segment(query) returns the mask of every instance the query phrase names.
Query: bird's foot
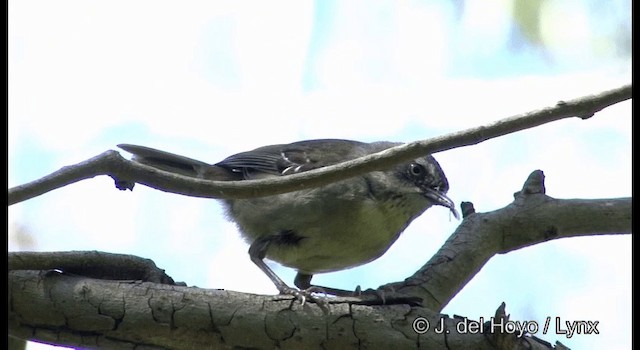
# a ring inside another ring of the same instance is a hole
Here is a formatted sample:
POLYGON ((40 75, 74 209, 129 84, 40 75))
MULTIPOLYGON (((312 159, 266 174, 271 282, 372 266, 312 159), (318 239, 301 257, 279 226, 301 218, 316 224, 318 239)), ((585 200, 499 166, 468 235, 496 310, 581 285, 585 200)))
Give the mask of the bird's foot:
POLYGON ((302 307, 308 301, 318 304, 322 307, 328 305, 327 293, 322 287, 312 286, 306 289, 300 289, 286 286, 280 289, 280 294, 293 296, 300 301, 302 307), (323 294, 323 296, 316 295, 318 294, 323 294))

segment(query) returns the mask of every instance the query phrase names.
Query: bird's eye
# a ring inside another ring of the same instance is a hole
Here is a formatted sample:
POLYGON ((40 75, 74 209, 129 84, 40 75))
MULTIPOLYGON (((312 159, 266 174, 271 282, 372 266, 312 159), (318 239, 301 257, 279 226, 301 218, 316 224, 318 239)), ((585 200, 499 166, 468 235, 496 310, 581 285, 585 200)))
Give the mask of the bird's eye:
POLYGON ((418 178, 423 177, 426 171, 424 166, 420 164, 416 163, 411 163, 409 169, 409 174, 413 177, 418 178))

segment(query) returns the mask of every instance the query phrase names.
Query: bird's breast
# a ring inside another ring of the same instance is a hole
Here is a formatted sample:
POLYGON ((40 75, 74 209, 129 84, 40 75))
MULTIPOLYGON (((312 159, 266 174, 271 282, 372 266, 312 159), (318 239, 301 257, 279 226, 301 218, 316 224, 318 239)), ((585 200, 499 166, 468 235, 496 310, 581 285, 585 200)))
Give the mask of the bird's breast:
POLYGON ((409 205, 398 198, 384 201, 375 198, 359 195, 349 195, 347 191, 329 198, 323 197, 314 191, 300 191, 291 193, 255 199, 237 200, 229 204, 229 214, 235 220, 246 239, 251 243, 256 239, 268 235, 279 235, 270 245, 267 251, 268 258, 302 272, 311 274, 341 270, 361 265, 376 259, 386 252, 413 219, 421 214, 427 208, 420 205, 409 205))

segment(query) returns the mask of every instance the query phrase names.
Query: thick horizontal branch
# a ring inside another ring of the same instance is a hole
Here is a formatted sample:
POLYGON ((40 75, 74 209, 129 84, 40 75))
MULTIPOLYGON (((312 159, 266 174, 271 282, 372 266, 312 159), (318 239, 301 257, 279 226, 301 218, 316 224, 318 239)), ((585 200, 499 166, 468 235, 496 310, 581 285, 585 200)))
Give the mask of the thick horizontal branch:
POLYGON ((619 234, 630 234, 632 230, 632 198, 588 199, 556 199, 545 195, 543 172, 538 170, 530 175, 521 191, 516 193, 514 202, 501 209, 486 213, 471 213, 466 215, 462 223, 433 257, 418 271, 405 281, 382 286, 381 289, 391 289, 423 300, 422 306, 438 311, 443 309, 446 305, 480 270, 494 255, 501 254, 544 242, 567 237, 619 234))
POLYGON ((459 333, 456 326, 465 319, 447 317, 423 308, 395 305, 382 308, 331 302, 328 313, 313 303, 302 305, 290 297, 253 295, 221 290, 212 290, 133 281, 110 281, 25 270, 9 272, 9 308, 8 323, 9 335, 20 338, 90 349, 215 349, 238 348, 265 349, 282 348, 296 349, 311 348, 347 349, 363 348, 380 349, 413 349, 417 348, 440 349, 549 349, 550 345, 528 336, 517 338, 512 334, 471 333, 459 333), (510 346, 497 347, 498 342, 510 346), (429 323, 429 329, 425 330, 425 321, 429 323))
POLYGON ((8 198, 9 205, 26 200, 63 186, 100 175, 111 175, 123 189, 129 187, 135 182, 164 191, 192 196, 212 198, 241 198, 265 196, 308 188, 317 187, 372 171, 379 170, 425 155, 464 146, 472 145, 493 138, 565 118, 574 117, 585 119, 604 108, 631 98, 631 84, 619 88, 597 94, 568 101, 562 101, 553 106, 503 119, 490 124, 426 140, 409 143, 351 161, 298 174, 277 178, 250 181, 224 182, 196 179, 169 173, 132 162, 126 161, 114 151, 108 151, 98 156, 73 166, 69 166, 33 182, 9 189, 8 198))

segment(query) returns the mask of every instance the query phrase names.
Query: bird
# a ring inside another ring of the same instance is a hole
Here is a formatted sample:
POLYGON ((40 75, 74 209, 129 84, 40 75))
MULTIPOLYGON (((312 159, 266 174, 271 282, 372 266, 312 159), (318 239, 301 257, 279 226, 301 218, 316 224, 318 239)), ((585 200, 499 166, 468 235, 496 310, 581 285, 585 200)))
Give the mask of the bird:
MULTIPOLYGON (((313 275, 344 270, 365 264, 382 256, 392 245, 412 221, 432 206, 442 206, 449 209, 455 218, 459 217, 454 203, 447 195, 449 184, 444 172, 433 155, 426 155, 392 167, 339 181, 324 186, 257 198, 222 199, 228 218, 235 222, 242 236, 249 245, 249 258, 273 283, 280 293, 303 298, 319 291, 340 296, 353 295, 353 292, 310 284, 313 275), (294 281, 295 288, 288 286, 265 262, 265 257, 297 271, 294 281)), ((253 150, 232 155, 217 163, 211 164, 183 156, 148 147, 129 144, 118 144, 120 148, 134 155, 131 160, 163 170, 202 179, 222 181, 245 181, 291 175, 336 164, 382 151, 403 143, 383 141, 369 143, 342 139, 316 139, 260 147, 253 150)))

